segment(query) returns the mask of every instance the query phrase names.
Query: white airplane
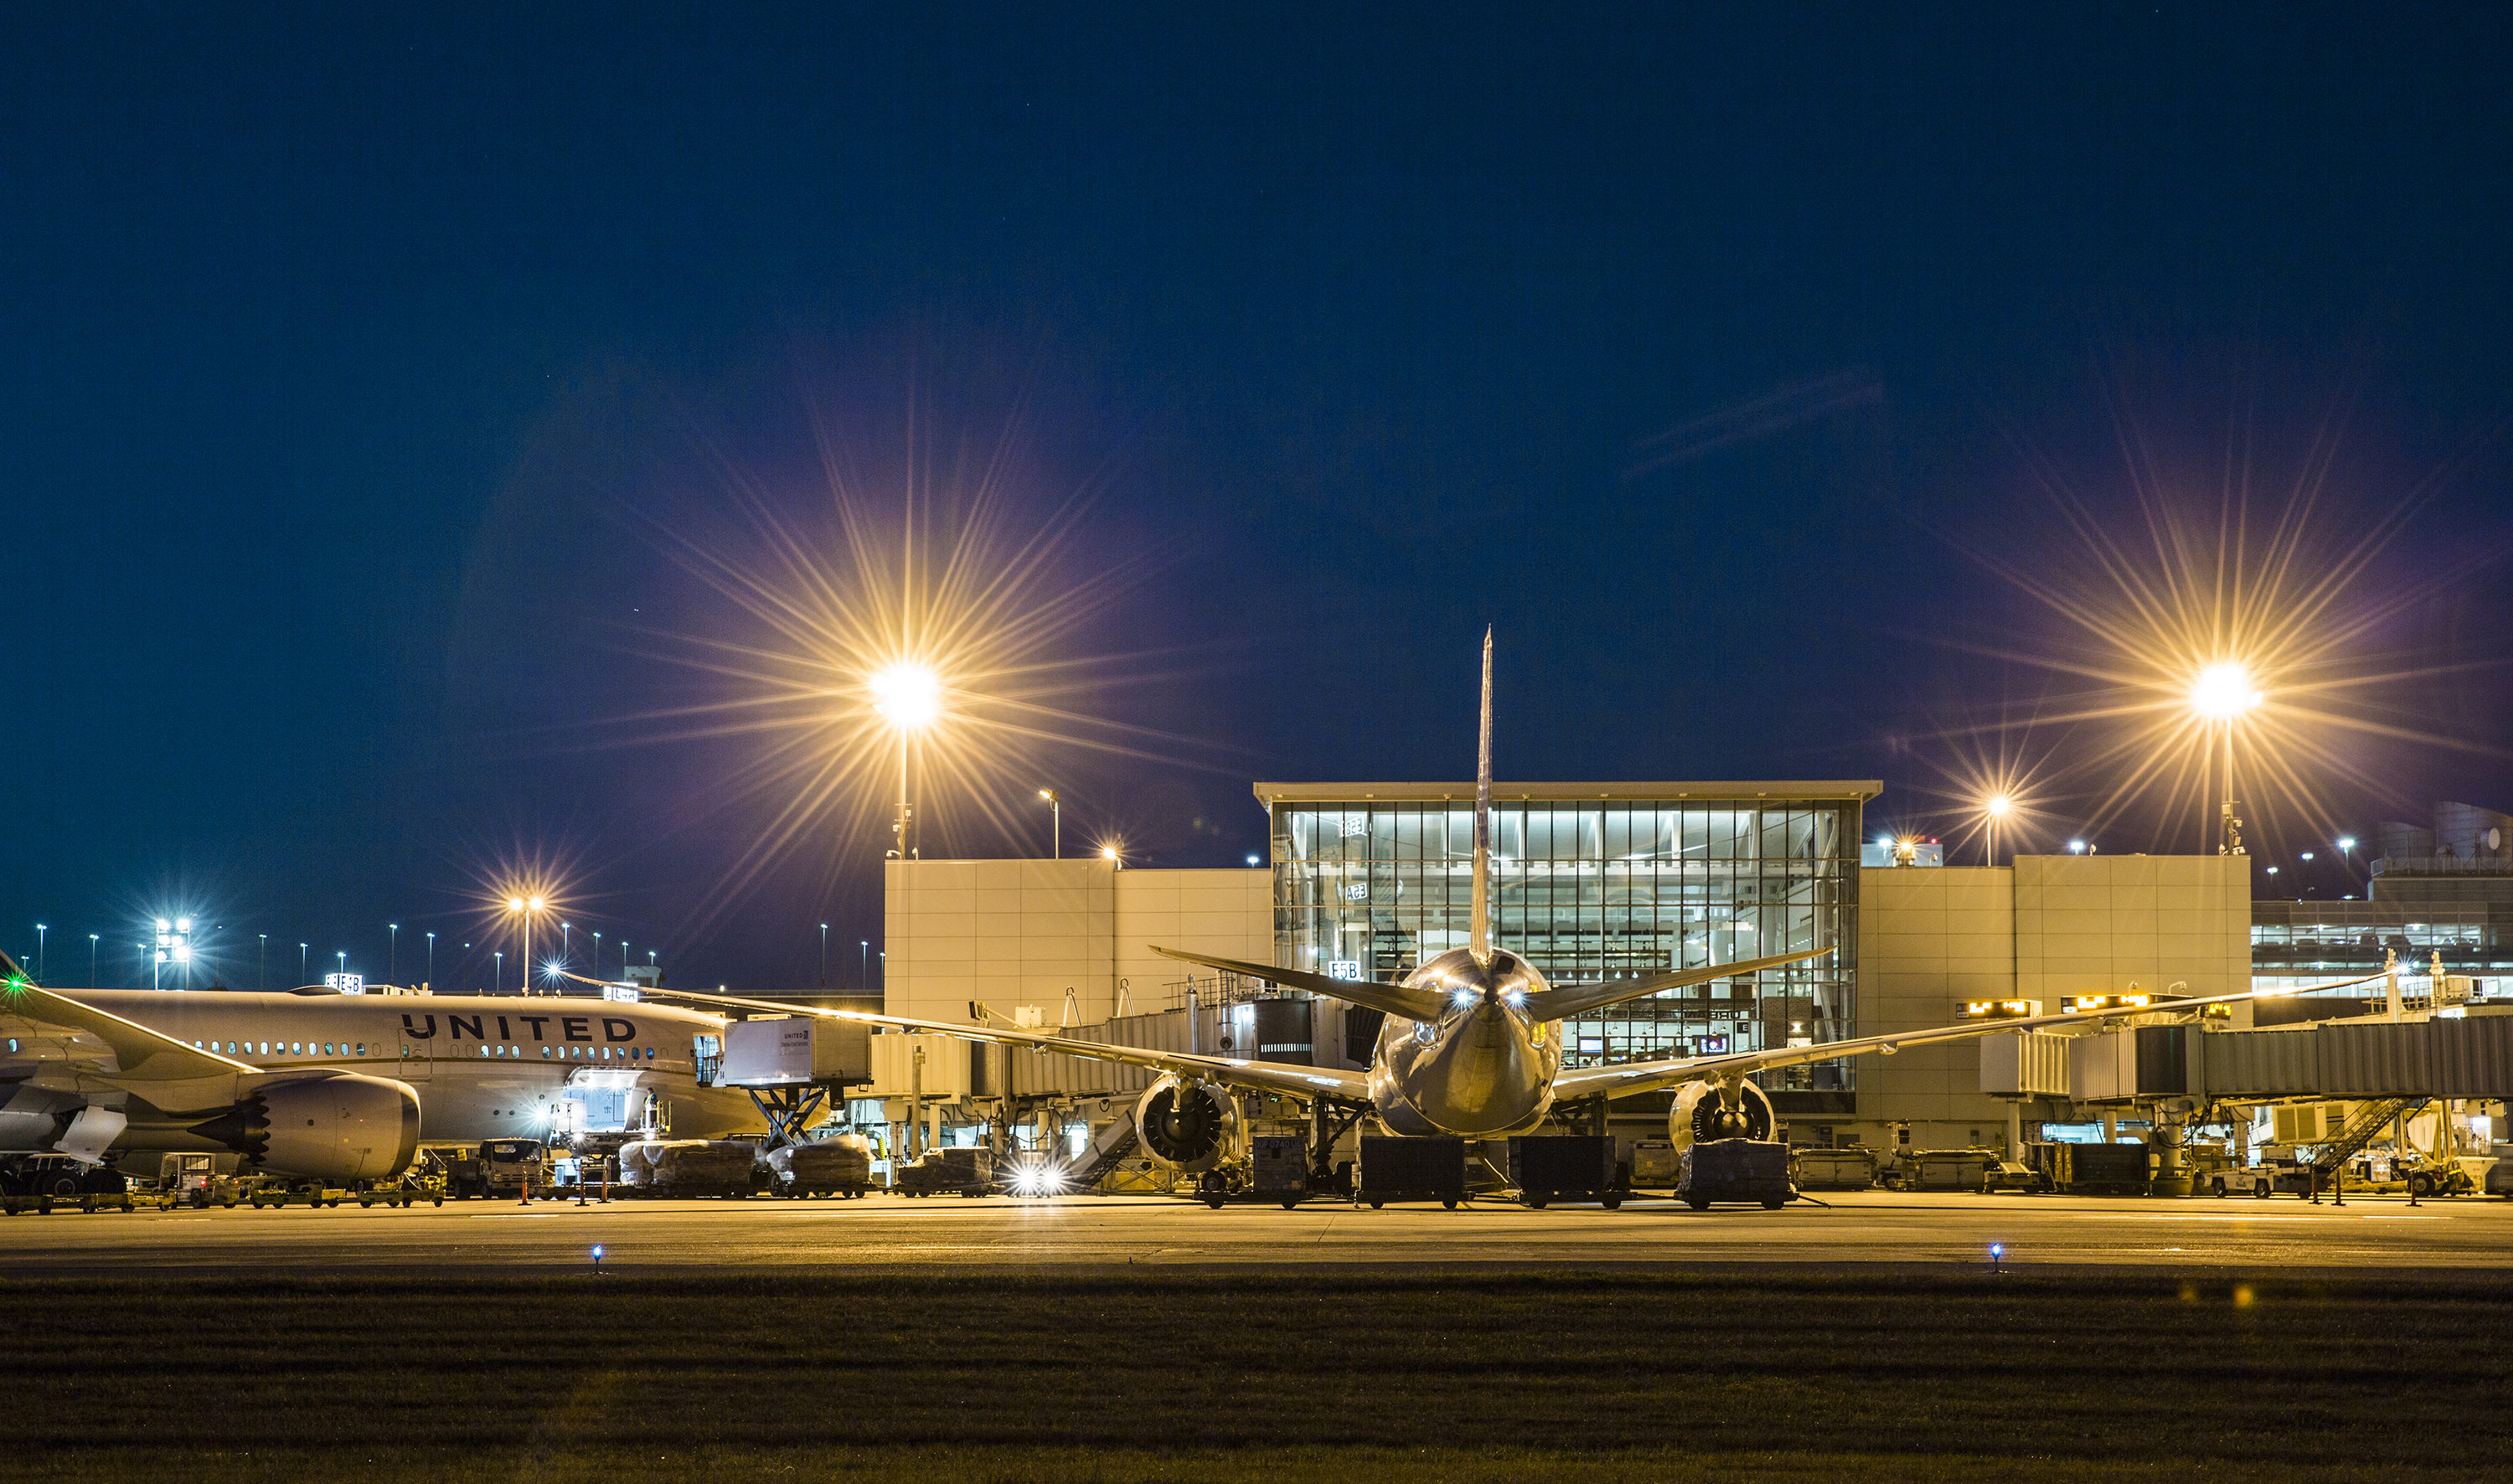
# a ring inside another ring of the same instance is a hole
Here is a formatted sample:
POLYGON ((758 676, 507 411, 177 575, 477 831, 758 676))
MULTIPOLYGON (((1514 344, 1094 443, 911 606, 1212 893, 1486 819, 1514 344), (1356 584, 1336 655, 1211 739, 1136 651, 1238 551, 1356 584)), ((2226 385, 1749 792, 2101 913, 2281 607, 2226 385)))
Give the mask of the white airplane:
MULTIPOLYGON (((1207 1170, 1226 1154, 1238 1129, 1236 1089, 1289 1095, 1322 1111, 1368 1112, 1392 1134, 1492 1138, 1533 1131, 1558 1109, 1682 1086, 1669 1114, 1670 1137, 1678 1141, 1770 1137, 1777 1125, 1768 1099, 1748 1077, 1758 1072, 2018 1031, 2114 1023, 2119 1014, 2054 1014, 1727 1054, 1563 1070, 1560 1023, 1567 1017, 1668 990, 1780 967, 1832 952, 1818 949, 1616 981, 1554 987, 1524 957, 1491 946, 1491 637, 1485 640, 1468 946, 1434 956, 1393 984, 1348 981, 1297 970, 1155 948, 1167 957, 1381 1010, 1386 1016, 1365 1072, 1110 1045, 1046 1034, 821 1009, 732 996, 663 992, 694 1002, 858 1022, 1142 1067, 1164 1073, 1137 1104, 1138 1135, 1152 1155, 1185 1172, 1207 1170)), ((2178 1012, 2293 990, 2238 993, 2174 1000, 2137 1013, 2178 1012)), ((1325 1150, 1312 1148, 1313 1166, 1323 1167, 1325 1150)))
POLYGON ((663 1106, 674 1137, 714 1138, 767 1131, 764 1119, 742 1091, 698 1082, 705 1042, 721 1047, 723 1018, 675 1006, 562 997, 49 990, 35 986, 0 953, 0 1152, 59 1152, 92 1164, 169 1152, 237 1153, 243 1169, 347 1189, 399 1179, 420 1144, 626 1129, 641 1120, 649 1094, 663 1106))

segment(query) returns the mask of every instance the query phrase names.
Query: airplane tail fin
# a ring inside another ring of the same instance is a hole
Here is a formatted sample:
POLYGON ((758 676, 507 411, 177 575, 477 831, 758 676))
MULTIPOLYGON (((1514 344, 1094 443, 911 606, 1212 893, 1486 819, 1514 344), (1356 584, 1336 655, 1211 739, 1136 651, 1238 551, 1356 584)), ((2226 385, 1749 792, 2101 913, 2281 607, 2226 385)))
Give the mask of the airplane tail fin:
POLYGON ((1491 748, 1492 742, 1493 693, 1492 673, 1493 632, 1489 624, 1483 647, 1477 787, 1475 803, 1470 909, 1469 949, 1477 965, 1489 965, 1492 954, 1490 928, 1490 833, 1492 779, 1491 748))

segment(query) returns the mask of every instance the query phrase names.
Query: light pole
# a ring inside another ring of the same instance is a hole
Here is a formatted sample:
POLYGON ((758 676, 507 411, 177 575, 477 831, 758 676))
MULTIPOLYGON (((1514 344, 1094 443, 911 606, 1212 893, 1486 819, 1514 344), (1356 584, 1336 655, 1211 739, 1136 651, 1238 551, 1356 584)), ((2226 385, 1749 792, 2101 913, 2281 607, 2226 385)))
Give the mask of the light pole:
POLYGON ((1984 822, 1984 866, 1994 866, 1994 832, 2012 810, 2014 801, 2003 793, 1987 799, 1982 805, 1986 816, 1984 822))
POLYGON ((629 941, 623 937, 619 941, 619 946, 622 951, 622 983, 627 981, 629 941))
POLYGON ((859 940, 859 961, 858 994, 869 994, 868 973, 868 940, 859 940))
POLYGON ((530 944, 532 918, 534 914, 543 911, 546 905, 545 899, 539 896, 526 897, 509 897, 508 910, 521 914, 523 921, 522 934, 522 948, 519 963, 523 978, 523 993, 530 995, 530 944))
POLYGON ((1060 859, 1060 796, 1057 790, 1041 788, 1038 796, 1052 805, 1052 859, 1060 859))
POLYGON ((493 970, 493 994, 501 993, 502 983, 502 951, 493 951, 494 963, 493 970))
POLYGON ((2352 897, 2353 875, 2352 858, 2352 850, 2357 841, 2351 837, 2341 837, 2334 843, 2341 851, 2342 871, 2351 889, 2347 895, 2352 897))
POLYGON ((433 931, 425 933, 427 944, 427 960, 428 982, 432 985, 433 973, 432 969, 433 956, 433 946, 436 935, 433 931))
POLYGON ((939 718, 941 707, 941 684, 932 670, 918 663, 902 662, 872 676, 869 686, 878 698, 875 709, 898 735, 899 746, 899 792, 893 857, 903 860, 916 858, 917 849, 910 786, 910 763, 915 737, 939 718))
POLYGON ((148 961, 151 967, 152 983, 152 988, 156 987, 155 982, 156 971, 149 944, 144 942, 135 945, 142 956, 144 961, 148 961))
POLYGON ((562 952, 560 966, 564 970, 572 958, 572 923, 562 920, 562 952))
POLYGON ((650 950, 649 954, 650 965, 650 969, 656 967, 658 957, 657 951, 650 950))
POLYGON ((339 974, 345 977, 345 951, 336 951, 336 957, 338 961, 339 974))
POLYGON ((301 985, 307 982, 308 969, 307 964, 308 944, 300 941, 300 970, 299 979, 301 985))
POLYGON ((2299 859, 2302 864, 2303 882, 2299 895, 2308 895, 2312 882, 2310 865, 2316 859, 2315 852, 2307 850, 2300 853, 2299 859))
POLYGON ((257 935, 259 943, 258 961, 258 992, 266 993, 267 987, 266 979, 267 934, 261 933, 257 935))
POLYGON ((599 979, 602 972, 602 957, 600 950, 602 935, 599 931, 594 931, 592 935, 594 945, 593 959, 594 977, 599 979))
POLYGON ((38 984, 44 983, 45 974, 45 948, 48 930, 47 924, 40 922, 35 924, 38 930, 39 942, 35 979, 38 984))
POLYGON ((91 987, 94 987, 98 976, 98 953, 100 934, 91 933, 91 987))
POLYGON ((388 983, 397 983, 397 941, 398 923, 388 923, 389 938, 388 943, 388 983))
POLYGON ((2223 794, 2220 809, 2220 855, 2247 855, 2241 840, 2241 823, 2234 789, 2235 765, 2235 728, 2240 718, 2262 701, 2264 695, 2254 686, 2245 667, 2237 662, 2224 662, 2208 667, 2196 677, 2188 697, 2195 711, 2223 728, 2224 748, 2223 794))
POLYGON ((824 994, 827 989, 827 946, 828 924, 824 922, 819 924, 820 936, 820 959, 819 988, 824 994))

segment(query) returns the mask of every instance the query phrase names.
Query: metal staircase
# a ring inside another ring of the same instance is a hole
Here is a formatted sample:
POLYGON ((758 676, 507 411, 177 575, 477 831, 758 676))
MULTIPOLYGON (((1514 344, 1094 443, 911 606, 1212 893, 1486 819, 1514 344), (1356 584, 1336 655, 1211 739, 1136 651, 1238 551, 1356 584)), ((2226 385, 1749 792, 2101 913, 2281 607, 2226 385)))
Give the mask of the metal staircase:
POLYGON ((1129 1106, 1101 1130, 1076 1160, 1068 1176, 1071 1188, 1086 1191, 1096 1187, 1117 1164, 1139 1146, 1139 1135, 1135 1120, 1133 1108, 1129 1106))
POLYGON ((2334 1138, 2320 1146, 2310 1165, 2324 1177, 2332 1176, 2351 1157, 2362 1150, 2391 1125, 2395 1119, 2421 1109, 2430 1099, 2424 1096, 2368 1100, 2358 1105, 2353 1114, 2334 1138))

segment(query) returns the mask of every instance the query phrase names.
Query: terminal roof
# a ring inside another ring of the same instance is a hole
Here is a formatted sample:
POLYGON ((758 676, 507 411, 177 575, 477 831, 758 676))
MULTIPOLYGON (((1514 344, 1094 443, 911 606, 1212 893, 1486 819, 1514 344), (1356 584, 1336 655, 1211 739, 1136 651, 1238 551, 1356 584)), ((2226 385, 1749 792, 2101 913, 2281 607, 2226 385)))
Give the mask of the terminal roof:
MULTIPOLYGON (((1496 801, 1662 802, 1683 800, 1719 801, 1865 801, 1882 794, 1881 780, 1780 780, 1773 781, 1570 782, 1508 783, 1496 781, 1492 788, 1496 801)), ((1386 782, 1310 783, 1255 783, 1256 801, 1269 809, 1277 803, 1343 804, 1377 801, 1473 801, 1476 790, 1472 781, 1449 783, 1386 782)))

